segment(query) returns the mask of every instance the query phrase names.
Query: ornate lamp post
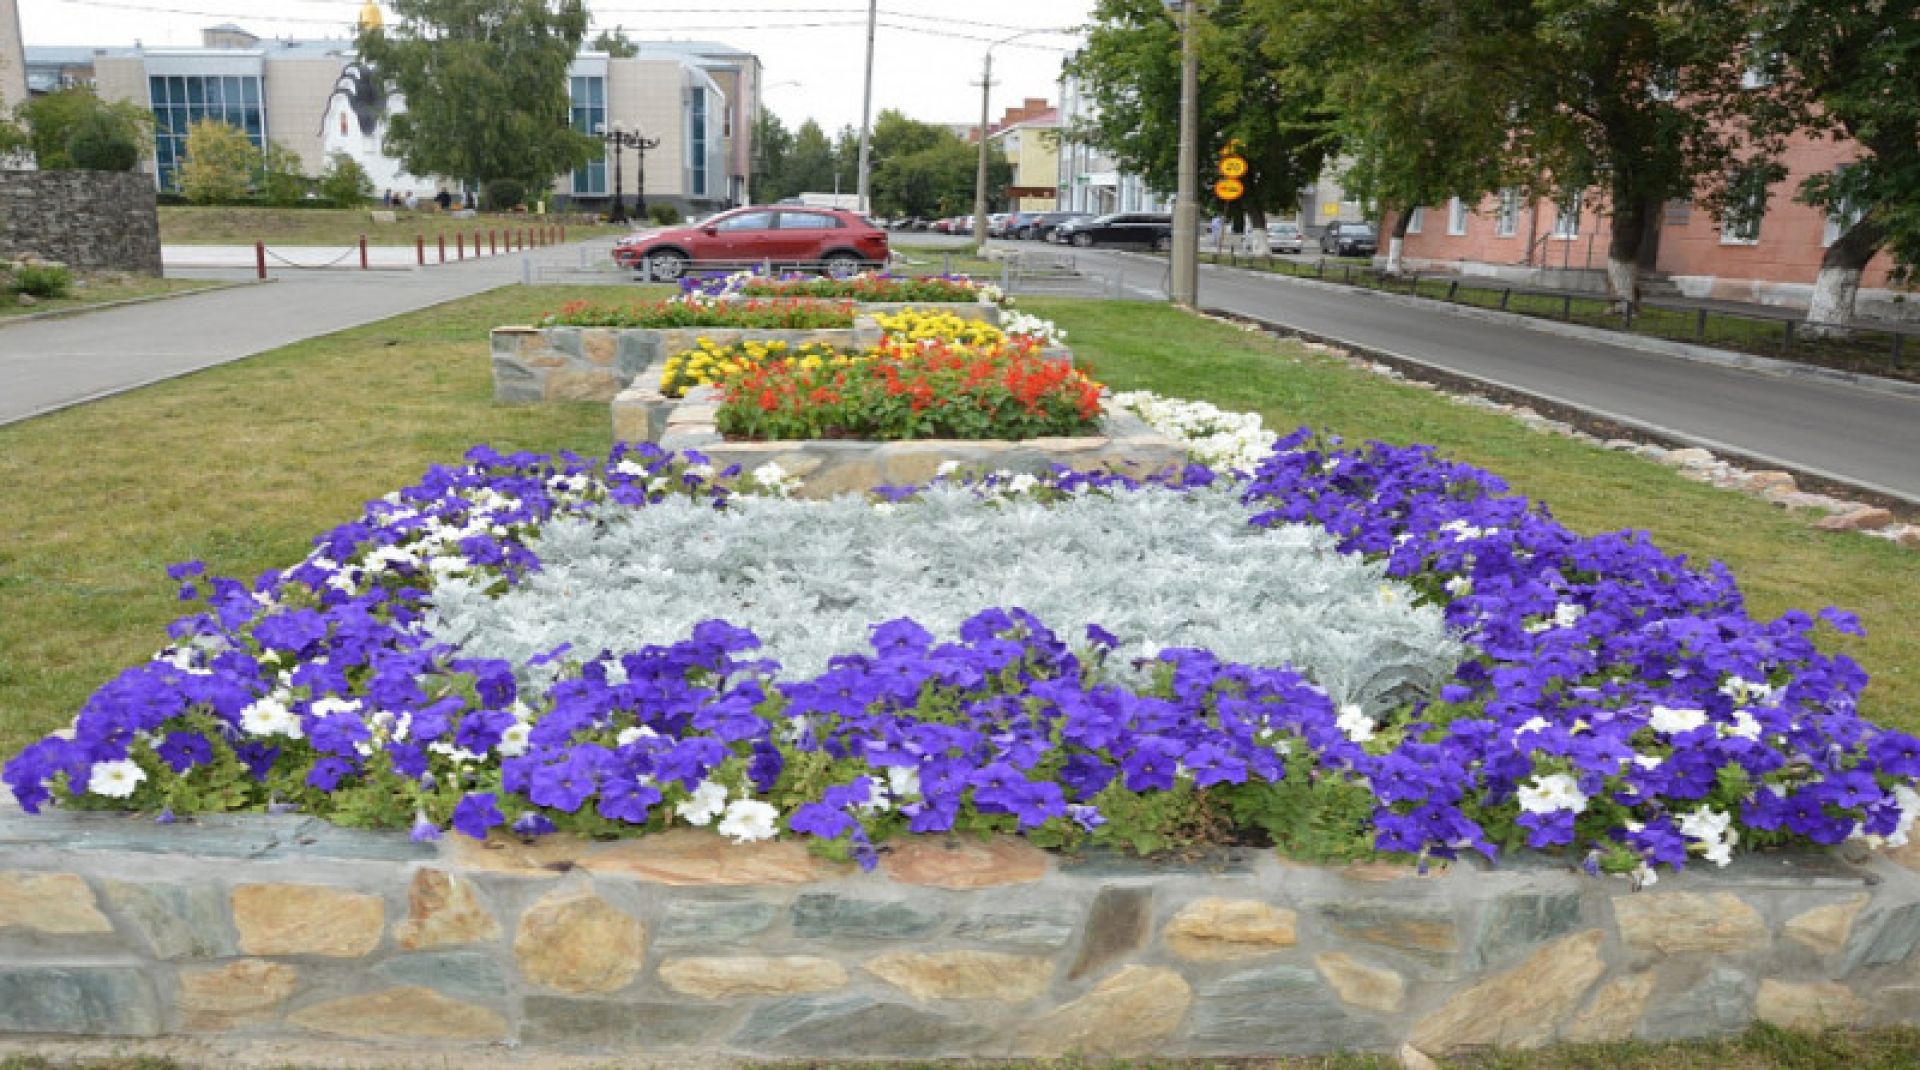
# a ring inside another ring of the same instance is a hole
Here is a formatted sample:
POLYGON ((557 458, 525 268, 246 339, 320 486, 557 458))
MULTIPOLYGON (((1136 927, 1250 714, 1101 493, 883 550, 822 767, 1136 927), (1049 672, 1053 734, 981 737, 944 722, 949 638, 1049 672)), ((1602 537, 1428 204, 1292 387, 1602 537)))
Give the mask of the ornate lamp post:
POLYGON ((629 148, 637 150, 636 215, 644 216, 646 209, 644 193, 644 155, 647 150, 657 147, 660 143, 659 138, 646 138, 637 130, 628 130, 618 120, 610 126, 596 126, 595 134, 609 146, 613 154, 615 187, 613 204, 608 221, 615 223, 626 222, 629 218, 625 210, 621 163, 622 150, 629 148))

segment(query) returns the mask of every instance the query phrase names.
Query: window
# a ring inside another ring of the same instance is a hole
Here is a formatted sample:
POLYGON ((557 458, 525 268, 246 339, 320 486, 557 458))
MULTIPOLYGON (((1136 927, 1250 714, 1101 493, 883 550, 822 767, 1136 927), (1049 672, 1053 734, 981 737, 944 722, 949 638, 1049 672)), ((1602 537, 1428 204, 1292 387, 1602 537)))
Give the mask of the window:
POLYGON ((689 192, 696 196, 705 196, 708 192, 708 137, 707 96, 704 87, 697 87, 690 90, 690 123, 689 154, 691 169, 689 180, 689 192))
POLYGON ((1508 186, 1500 191, 1495 233, 1497 237, 1514 237, 1517 231, 1517 218, 1520 199, 1518 190, 1508 186))
POLYGON ((1572 240, 1578 238, 1580 231, 1580 219, 1583 201, 1583 193, 1575 192, 1570 198, 1559 203, 1552 231, 1552 237, 1561 240, 1572 240))
POLYGON ((1424 207, 1416 207, 1410 210, 1406 233, 1411 234, 1418 234, 1422 232, 1424 220, 1424 207))
MULTIPOLYGON (((1831 206, 1825 221, 1823 236, 1823 248, 1831 246, 1864 217, 1866 208, 1854 202, 1852 198, 1843 198, 1836 204, 1831 206)), ((1848 168, 1844 165, 1836 170, 1836 183, 1848 168)))
POLYGON ((732 232, 774 229, 774 213, 765 211, 743 213, 727 218, 716 224, 716 229, 722 232, 732 232))
POLYGON ((1762 220, 1765 213, 1767 196, 1765 171, 1747 167, 1729 178, 1727 205, 1721 221, 1720 241, 1721 245, 1752 245, 1758 243, 1762 220))
MULTIPOLYGON (((570 78, 571 120, 572 129, 582 133, 594 134, 607 123, 606 90, 606 79, 602 77, 578 76, 570 78)), ((591 161, 573 172, 572 188, 575 195, 606 195, 609 191, 607 176, 608 166, 604 151, 601 159, 591 161)))
POLYGON ((840 228, 841 223, 834 217, 817 213, 785 212, 780 214, 779 230, 815 230, 840 228))
POLYGON ((1456 196, 1449 200, 1448 234, 1454 236, 1466 235, 1467 228, 1468 209, 1462 198, 1456 196))
POLYGON ((249 76, 156 75, 149 78, 150 100, 155 119, 154 132, 157 177, 162 190, 177 189, 176 169, 186 156, 185 145, 191 124, 205 120, 222 121, 241 129, 255 147, 264 151, 266 141, 259 77, 249 76))

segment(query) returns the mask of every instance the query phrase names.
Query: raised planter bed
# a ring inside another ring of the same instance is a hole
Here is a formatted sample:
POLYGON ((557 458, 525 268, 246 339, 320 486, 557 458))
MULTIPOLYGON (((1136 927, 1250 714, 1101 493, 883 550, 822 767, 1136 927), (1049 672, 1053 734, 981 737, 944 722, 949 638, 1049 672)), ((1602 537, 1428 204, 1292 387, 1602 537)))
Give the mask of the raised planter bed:
POLYGON ((718 467, 738 464, 748 472, 772 462, 800 482, 799 497, 823 498, 882 485, 925 483, 946 463, 953 462, 968 470, 1043 473, 1060 464, 1081 470, 1109 470, 1136 476, 1146 476, 1185 462, 1186 448, 1153 430, 1135 416, 1109 406, 1098 434, 1074 437, 1044 437, 1019 441, 934 439, 887 442, 824 440, 761 442, 727 442, 714 427, 719 393, 711 387, 696 388, 680 399, 659 393, 660 368, 655 366, 612 401, 613 440, 624 443, 652 442, 672 451, 697 450, 718 467))
POLYGON ((1920 940, 1920 877, 1887 856, 1854 867, 1827 855, 1752 856, 1723 871, 1688 871, 1643 892, 1522 856, 1502 868, 1300 867, 1257 851, 1187 867, 1105 857, 1056 858, 1016 842, 916 840, 895 845, 873 874, 821 861, 793 843, 736 846, 697 829, 602 845, 564 839, 419 842, 291 817, 226 817, 162 827, 135 816, 68 814, 0 817, 0 1035, 41 1037, 35 1051, 59 1054, 47 1036, 189 1038, 208 1045, 337 1054, 515 1045, 517 1057, 680 1052, 688 1057, 965 1059, 1069 1054, 1209 1057, 1416 1046, 1433 1053, 1475 1045, 1734 1034, 1756 1019, 1790 1025, 1912 1022, 1920 994, 1906 962, 1920 940))

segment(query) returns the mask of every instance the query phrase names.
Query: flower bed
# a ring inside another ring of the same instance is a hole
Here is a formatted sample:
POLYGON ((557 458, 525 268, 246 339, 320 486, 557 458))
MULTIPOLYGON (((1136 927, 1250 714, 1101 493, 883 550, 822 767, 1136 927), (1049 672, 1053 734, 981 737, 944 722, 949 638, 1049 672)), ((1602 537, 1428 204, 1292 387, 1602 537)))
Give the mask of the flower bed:
POLYGON ((1000 288, 962 276, 895 276, 867 273, 843 279, 793 273, 776 277, 740 272, 717 277, 691 276, 681 281, 683 293, 709 298, 736 296, 749 297, 804 297, 887 304, 980 303, 998 305, 1007 302, 1000 288))
MULTIPOLYGON (((761 656, 754 632, 714 618, 675 642, 628 652, 550 650, 520 665, 444 647, 425 626, 438 585, 455 582, 506 592, 540 569, 538 534, 556 518, 651 508, 677 494, 724 509, 734 492, 698 458, 622 446, 606 462, 476 452, 319 539, 307 561, 250 585, 174 570, 205 609, 172 627, 173 647, 104 686, 84 707, 71 738, 48 737, 7 762, 4 778, 23 806, 117 807, 171 814, 291 806, 347 824, 408 827, 425 840, 445 829, 638 833, 685 823, 711 825, 738 841, 792 834, 871 864, 877 843, 908 832, 1017 831, 1039 844, 1163 847, 1228 839, 1270 840, 1298 857, 1451 857, 1528 845, 1644 882, 1697 854, 1722 863, 1734 847, 1904 841, 1919 805, 1920 740, 1861 721, 1854 704, 1865 674, 1813 645, 1813 616, 1752 620, 1725 570, 1693 571, 1636 534, 1575 535, 1483 472, 1415 447, 1340 448, 1301 433, 1282 439, 1241 490, 1257 527, 1300 522, 1326 529, 1342 552, 1375 560, 1438 608, 1472 649, 1437 695, 1388 710, 1343 709, 1295 669, 1229 662, 1202 648, 1173 648, 1144 659, 1148 683, 1132 687, 1102 665, 1142 639, 1091 627, 1071 643, 1023 608, 982 609, 950 636, 934 636, 907 616, 875 624, 869 652, 848 651, 815 676, 785 672, 761 656)), ((995 479, 987 485, 1046 498, 1138 493, 1132 480, 1067 473, 1051 480, 995 479)), ((1176 491, 1217 481, 1196 467, 1160 482, 1176 491)))
POLYGON ((539 326, 643 328, 664 329, 714 327, 773 330, 810 330, 851 328, 856 312, 852 301, 829 302, 799 298, 734 301, 703 300, 683 295, 679 298, 640 304, 598 304, 585 301, 570 301, 541 319, 539 326))

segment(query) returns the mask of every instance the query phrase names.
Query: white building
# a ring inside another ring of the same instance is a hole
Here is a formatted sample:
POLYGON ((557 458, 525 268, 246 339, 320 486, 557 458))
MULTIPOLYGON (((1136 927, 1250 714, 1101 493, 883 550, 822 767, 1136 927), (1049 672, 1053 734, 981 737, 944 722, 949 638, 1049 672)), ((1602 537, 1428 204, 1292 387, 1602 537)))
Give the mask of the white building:
POLYGON ((1124 170, 1114 158, 1071 136, 1073 131, 1096 115, 1093 103, 1084 96, 1079 80, 1070 73, 1063 73, 1060 83, 1058 188, 1057 205, 1061 211, 1082 211, 1098 215, 1119 212, 1146 212, 1171 211, 1172 196, 1153 191, 1141 176, 1124 170))

